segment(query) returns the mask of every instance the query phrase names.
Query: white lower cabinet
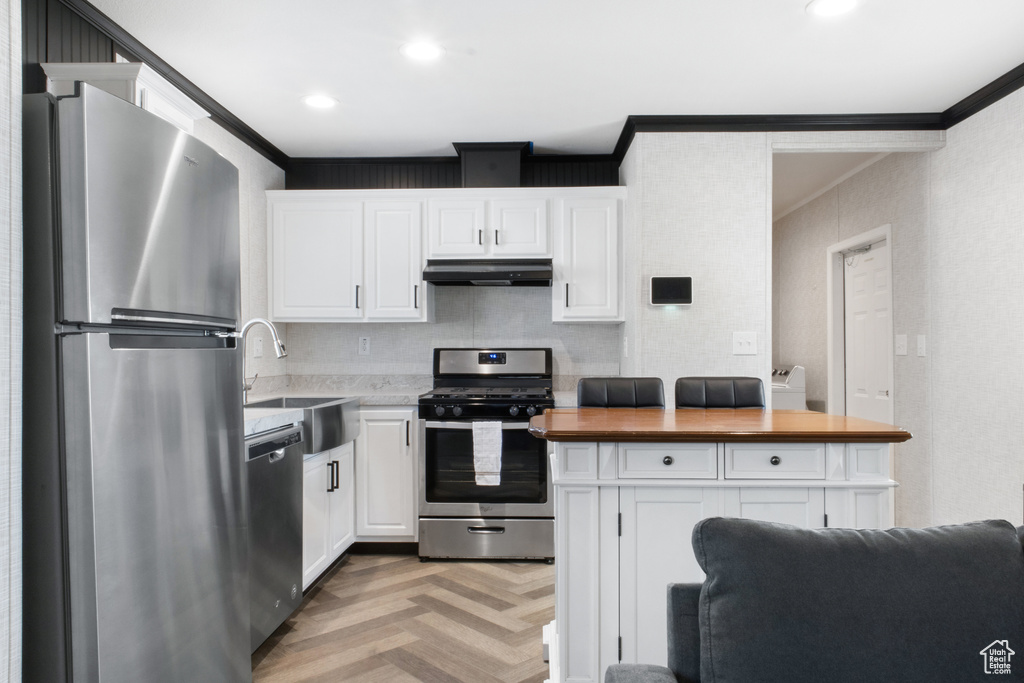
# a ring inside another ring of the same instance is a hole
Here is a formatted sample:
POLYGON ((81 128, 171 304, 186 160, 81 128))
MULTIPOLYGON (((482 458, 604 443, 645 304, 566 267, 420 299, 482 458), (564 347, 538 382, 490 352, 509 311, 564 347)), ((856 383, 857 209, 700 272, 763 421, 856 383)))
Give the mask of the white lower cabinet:
POLYGON ((303 537, 302 542, 303 590, 309 587, 354 541, 354 522, 353 443, 348 443, 337 448, 307 457, 303 465, 303 537))
POLYGON ((556 531, 556 623, 558 660, 552 665, 558 681, 601 683, 607 666, 620 661, 664 665, 667 659, 666 595, 668 583, 700 583, 704 578, 691 545, 692 527, 705 517, 724 516, 779 522, 807 528, 832 527, 882 528, 893 525, 892 482, 888 477, 888 444, 819 444, 815 445, 717 444, 556 443, 555 455, 556 531), (777 472, 788 467, 794 478, 780 479, 777 472), (875 463, 871 468, 856 464, 860 461, 875 463), (754 479, 760 467, 766 476, 754 479))
POLYGON ((416 407, 383 407, 362 405, 361 409, 360 434, 356 441, 356 533, 358 541, 416 541, 418 529, 417 454, 419 450, 419 425, 416 407))

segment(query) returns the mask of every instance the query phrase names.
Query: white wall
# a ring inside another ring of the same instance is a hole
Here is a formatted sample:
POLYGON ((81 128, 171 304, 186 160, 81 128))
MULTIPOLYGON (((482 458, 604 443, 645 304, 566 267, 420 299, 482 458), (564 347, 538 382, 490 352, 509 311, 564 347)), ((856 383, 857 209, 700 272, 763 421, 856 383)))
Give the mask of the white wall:
POLYGON ((675 378, 693 375, 738 375, 759 377, 769 386, 770 365, 769 270, 769 159, 766 133, 660 133, 636 135, 620 171, 622 181, 629 189, 627 220, 634 245, 627 247, 626 273, 626 321, 623 331, 630 355, 621 361, 628 374, 661 377, 665 385, 667 404, 673 402, 675 378), (692 277, 693 305, 675 308, 649 306, 649 278, 660 274, 692 277), (733 331, 749 331, 757 334, 757 355, 741 356, 732 354, 733 331))
POLYGON ((0 0, 0 680, 17 681, 21 679, 22 619, 21 451, 22 343, 22 277, 21 72, 21 40, 20 1, 0 0))
POLYGON ((1020 90, 947 131, 947 147, 932 154, 931 168, 929 297, 932 419, 933 425, 934 523, 996 517, 1022 524, 1024 469, 1024 362, 1020 343, 1024 330, 1024 185, 1024 91, 1020 90))
POLYGON ((1024 243, 1024 92, 1018 91, 946 132, 944 147, 927 153, 891 155, 775 224, 777 361, 808 365, 810 398, 823 399, 824 343, 824 300, 814 282, 824 282, 824 257, 815 255, 822 247, 888 222, 893 225, 894 333, 909 335, 910 355, 896 358, 896 423, 914 433, 914 438, 896 449, 897 523, 911 527, 1001 517, 1020 525, 1024 516, 1024 458, 1019 445, 1024 439, 1024 364, 1017 342, 1024 327, 1024 299, 1020 273, 1024 243), (917 358, 915 336, 926 335, 927 356, 917 358))
MULTIPOLYGON (((283 170, 208 118, 196 122, 194 135, 217 151, 238 168, 239 178, 241 273, 241 323, 258 316, 266 318, 268 313, 266 275, 267 223, 265 190, 285 189, 285 174, 283 170)), ((253 390, 267 392, 284 385, 287 373, 285 360, 278 360, 273 352, 268 331, 260 325, 249 333, 250 340, 246 352, 246 374, 251 377, 258 372, 260 376, 253 390), (253 358, 253 338, 264 336, 264 358, 253 358)), ((287 347, 287 326, 279 325, 278 329, 287 347)))
MULTIPOLYGON (((824 411, 827 385, 826 302, 826 251, 829 246, 885 224, 892 225, 893 299, 894 334, 906 334, 913 341, 919 333, 929 337, 928 304, 928 237, 927 233, 930 153, 889 154, 888 156, 773 224, 773 269, 774 365, 802 364, 807 370, 809 408, 824 411)), ((894 396, 895 423, 913 433, 913 439, 895 447, 896 480, 901 483, 896 493, 896 524, 903 526, 926 526, 932 519, 931 425, 929 372, 931 357, 918 357, 914 353, 895 357, 894 396)))

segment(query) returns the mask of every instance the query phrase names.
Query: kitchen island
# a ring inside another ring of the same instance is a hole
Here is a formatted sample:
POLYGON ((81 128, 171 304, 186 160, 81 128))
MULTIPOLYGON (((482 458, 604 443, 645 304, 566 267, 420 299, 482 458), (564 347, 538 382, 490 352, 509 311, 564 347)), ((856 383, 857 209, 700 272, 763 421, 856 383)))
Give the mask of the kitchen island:
POLYGON ((556 621, 550 628, 552 681, 600 682, 608 665, 618 662, 666 663, 666 586, 673 582, 699 582, 704 579, 689 542, 696 521, 710 516, 733 516, 788 523, 809 528, 831 526, 878 528, 892 526, 894 514, 890 445, 911 439, 910 433, 892 425, 807 411, 746 409, 679 410, 578 408, 550 410, 530 420, 530 433, 551 442, 556 532, 556 621))

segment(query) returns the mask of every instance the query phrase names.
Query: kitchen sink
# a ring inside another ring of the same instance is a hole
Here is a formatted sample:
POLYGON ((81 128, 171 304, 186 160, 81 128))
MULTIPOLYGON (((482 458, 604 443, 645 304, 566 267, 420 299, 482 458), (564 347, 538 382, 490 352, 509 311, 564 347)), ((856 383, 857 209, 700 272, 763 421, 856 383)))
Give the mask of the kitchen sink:
POLYGON ((360 399, 356 397, 313 397, 287 396, 246 403, 245 408, 294 408, 303 410, 303 445, 307 454, 317 453, 332 449, 354 440, 360 434, 359 414, 360 399))

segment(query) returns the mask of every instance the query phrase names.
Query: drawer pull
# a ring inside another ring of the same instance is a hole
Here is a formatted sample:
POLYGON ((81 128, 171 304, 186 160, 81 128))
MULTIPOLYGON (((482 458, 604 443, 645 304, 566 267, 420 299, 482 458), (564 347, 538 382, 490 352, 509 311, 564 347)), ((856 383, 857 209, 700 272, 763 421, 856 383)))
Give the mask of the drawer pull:
POLYGON ((770 460, 771 465, 776 466, 780 464, 782 459, 778 456, 772 456, 770 460))
POLYGON ((671 456, 664 456, 663 461, 664 465, 669 466, 673 464, 674 460, 671 456))

